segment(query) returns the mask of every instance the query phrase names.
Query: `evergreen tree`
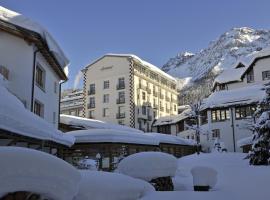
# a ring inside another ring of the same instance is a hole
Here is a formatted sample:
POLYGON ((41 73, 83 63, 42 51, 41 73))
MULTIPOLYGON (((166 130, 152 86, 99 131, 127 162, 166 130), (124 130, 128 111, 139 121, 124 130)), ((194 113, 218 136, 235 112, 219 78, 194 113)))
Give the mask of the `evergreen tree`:
POLYGON ((270 84, 269 84, 265 86, 266 95, 264 99, 259 105, 257 110, 254 115, 254 133, 252 149, 249 155, 250 160, 250 164, 255 165, 269 165, 270 163, 270 111, 269 107, 270 101, 270 84))

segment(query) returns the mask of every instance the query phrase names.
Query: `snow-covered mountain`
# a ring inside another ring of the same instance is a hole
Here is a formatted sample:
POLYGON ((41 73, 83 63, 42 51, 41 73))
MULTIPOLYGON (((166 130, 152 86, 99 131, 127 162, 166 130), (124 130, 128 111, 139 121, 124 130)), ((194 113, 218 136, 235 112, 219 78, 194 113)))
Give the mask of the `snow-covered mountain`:
POLYGON ((211 42, 208 47, 195 54, 186 52, 177 54, 177 56, 169 59, 169 60, 161 69, 170 74, 180 79, 179 84, 182 89, 185 96, 189 93, 194 93, 194 89, 198 91, 198 87, 206 91, 203 91, 204 95, 203 96, 207 95, 210 91, 211 84, 215 77, 225 69, 234 66, 237 60, 255 51, 259 51, 265 48, 270 46, 270 30, 256 30, 245 27, 240 28, 234 28, 223 34, 216 40, 211 42), (207 84, 207 88, 204 88, 205 84, 207 84))

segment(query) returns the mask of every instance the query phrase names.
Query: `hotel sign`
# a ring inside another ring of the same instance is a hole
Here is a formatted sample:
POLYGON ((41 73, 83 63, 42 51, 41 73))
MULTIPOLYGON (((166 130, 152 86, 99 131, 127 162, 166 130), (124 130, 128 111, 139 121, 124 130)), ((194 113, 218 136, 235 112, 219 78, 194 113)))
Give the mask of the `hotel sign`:
POLYGON ((108 70, 113 68, 113 65, 109 66, 106 67, 104 66, 99 70, 103 71, 104 70, 108 70))

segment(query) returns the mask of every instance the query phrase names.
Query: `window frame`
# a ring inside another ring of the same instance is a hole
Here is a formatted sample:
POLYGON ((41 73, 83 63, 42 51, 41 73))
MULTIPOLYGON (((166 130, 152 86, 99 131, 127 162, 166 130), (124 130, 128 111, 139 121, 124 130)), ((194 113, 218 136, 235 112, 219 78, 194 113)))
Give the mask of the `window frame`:
POLYGON ((38 116, 42 118, 44 118, 44 108, 45 108, 44 104, 40 101, 36 99, 34 101, 34 113, 38 116), (39 107, 38 111, 36 105, 37 107, 37 104, 39 107))
POLYGON ((36 65, 35 78, 35 82, 36 86, 38 86, 41 90, 45 91, 46 85, 46 72, 44 68, 42 67, 40 63, 37 63, 36 65), (41 74, 39 77, 39 72, 41 72, 41 74))

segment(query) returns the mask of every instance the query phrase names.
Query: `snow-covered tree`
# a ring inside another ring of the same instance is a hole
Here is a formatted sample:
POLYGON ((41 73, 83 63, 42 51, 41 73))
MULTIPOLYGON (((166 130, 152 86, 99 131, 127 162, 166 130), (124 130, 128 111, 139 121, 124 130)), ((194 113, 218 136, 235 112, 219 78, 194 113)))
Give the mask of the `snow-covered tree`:
POLYGON ((270 106, 269 108, 270 100, 270 84, 267 84, 265 88, 266 94, 265 98, 264 99, 259 105, 257 110, 254 115, 254 133, 252 149, 249 155, 250 160, 250 164, 255 165, 269 165, 270 163, 270 106))

